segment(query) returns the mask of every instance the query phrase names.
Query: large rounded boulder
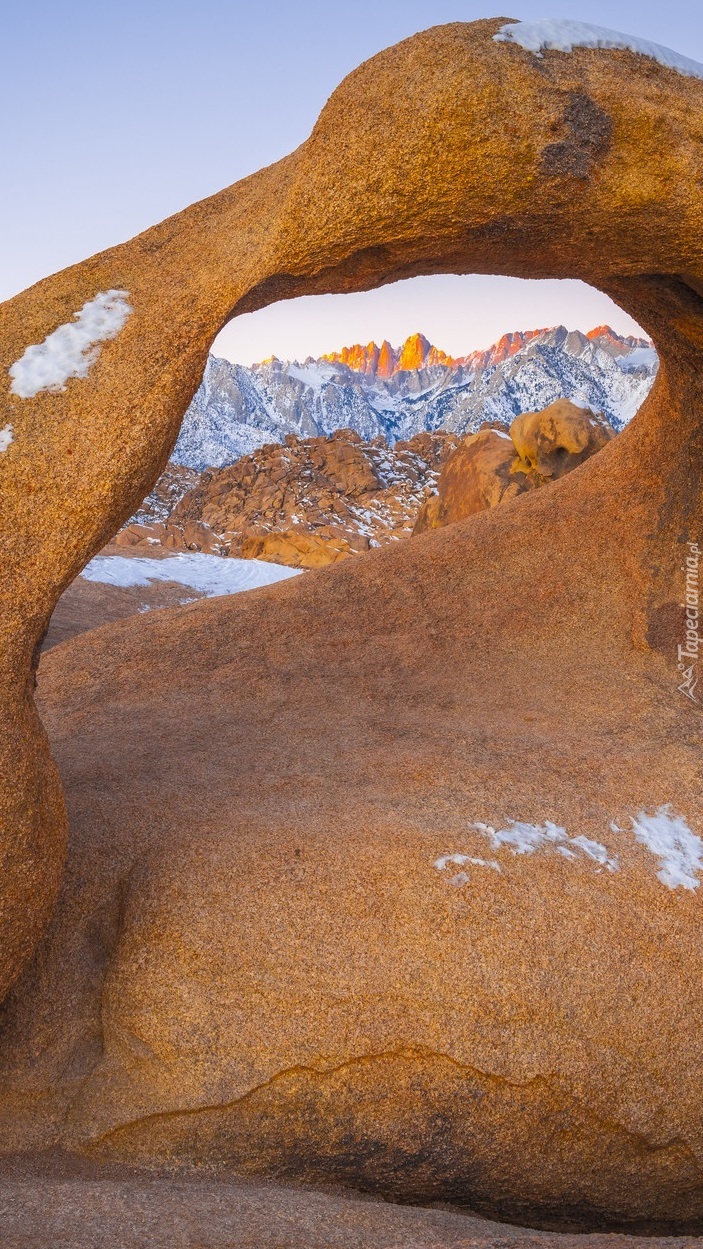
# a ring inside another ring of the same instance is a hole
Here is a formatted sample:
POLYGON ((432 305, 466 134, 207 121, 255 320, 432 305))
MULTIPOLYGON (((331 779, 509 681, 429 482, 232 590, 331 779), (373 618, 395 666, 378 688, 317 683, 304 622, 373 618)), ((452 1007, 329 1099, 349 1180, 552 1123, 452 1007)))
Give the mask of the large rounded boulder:
POLYGON ((453 523, 564 476, 600 450, 614 435, 614 431, 603 417, 566 399, 558 399, 542 410, 521 415, 512 422, 509 432, 497 427, 486 427, 466 437, 448 457, 439 476, 436 493, 428 498, 418 514, 414 532, 419 533, 453 523))
POLYGON ((510 436, 517 452, 520 466, 540 484, 555 480, 571 471, 604 447, 615 433, 602 416, 561 398, 539 412, 525 413, 511 423, 510 436))
POLYGON ((535 485, 528 467, 517 462, 515 446, 507 432, 491 427, 465 437, 444 464, 438 480, 437 493, 429 497, 420 510, 414 530, 416 534, 456 522, 508 499, 517 497, 535 485))

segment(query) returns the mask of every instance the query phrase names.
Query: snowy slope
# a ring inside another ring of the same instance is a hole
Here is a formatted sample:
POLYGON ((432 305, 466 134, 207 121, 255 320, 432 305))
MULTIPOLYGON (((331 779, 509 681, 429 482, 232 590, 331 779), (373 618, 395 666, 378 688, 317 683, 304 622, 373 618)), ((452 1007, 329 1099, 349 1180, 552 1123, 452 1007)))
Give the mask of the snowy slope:
POLYGON ((84 579, 122 587, 145 586, 156 581, 179 583, 209 597, 222 596, 271 584, 298 574, 299 570, 254 559, 249 560, 234 558, 224 560, 218 556, 193 552, 187 552, 160 559, 111 555, 94 557, 80 574, 84 579))
POLYGON ((382 372, 376 367, 379 351, 373 344, 343 352, 345 359, 360 359, 355 369, 338 357, 289 363, 275 359, 247 368, 210 356, 203 381, 188 411, 172 458, 178 463, 199 469, 227 464, 265 444, 282 442, 288 433, 307 437, 352 427, 367 441, 382 435, 392 444, 422 431, 442 428, 462 434, 476 430, 484 420, 499 420, 507 426, 521 412, 539 410, 562 396, 603 412, 617 430, 629 421, 650 390, 657 368, 656 352, 645 340, 620 337, 605 326, 586 334, 559 328, 507 336, 490 350, 452 361, 416 334, 399 350, 388 348, 391 368, 382 372), (420 367, 402 367, 409 358, 420 367))

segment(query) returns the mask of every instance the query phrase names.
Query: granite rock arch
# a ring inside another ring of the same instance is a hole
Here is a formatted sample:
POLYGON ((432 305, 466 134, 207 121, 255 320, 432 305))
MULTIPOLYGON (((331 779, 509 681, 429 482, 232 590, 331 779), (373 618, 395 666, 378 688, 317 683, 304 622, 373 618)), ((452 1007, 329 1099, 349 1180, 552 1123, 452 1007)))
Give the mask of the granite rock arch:
MULTIPOLYGON (((501 904, 490 891, 495 870, 479 866, 470 907, 461 887, 440 896, 441 921, 426 909, 425 860, 433 895, 447 884, 431 858, 451 849, 475 859, 487 834, 466 828, 505 820, 552 821, 611 848, 605 813, 620 821, 672 803, 701 829, 699 716, 676 690, 682 555, 700 533, 702 272, 700 185, 703 84, 626 50, 533 54, 493 41, 501 20, 435 28, 382 53, 350 75, 331 98, 309 140, 287 159, 111 250, 42 282, 2 307, 3 427, 12 436, 0 458, 6 553, 2 566, 1 767, 5 862, 1 989, 9 989, 0 1048, 9 1138, 15 1145, 127 1150, 128 1155, 208 1157, 241 1131, 261 1169, 279 1171, 301 1139, 265 1136, 274 1106, 329 1128, 335 1097, 313 1090, 324 1110, 316 1121, 304 1086, 309 1072, 378 1071, 362 1097, 348 1082, 336 1125, 344 1178, 383 1188, 389 1149, 406 1161, 405 1196, 426 1197, 428 1157, 414 1142, 433 1121, 447 1187, 508 1218, 670 1228, 697 1227, 703 1208, 696 1036, 700 1034, 697 891, 666 888, 636 838, 618 848, 625 870, 592 880, 588 861, 559 867, 558 890, 572 947, 586 952, 572 996, 549 947, 555 920, 546 920, 553 856, 500 861, 501 904), (360 289, 416 273, 470 271, 581 278, 606 291, 652 334, 663 362, 652 395, 622 438, 547 492, 376 559, 276 591, 258 593, 236 609, 220 604, 150 622, 141 642, 127 624, 70 646, 47 662, 42 703, 71 804, 76 850, 51 927, 30 961, 58 897, 66 827, 60 784, 32 698, 37 646, 60 591, 141 500, 166 460, 215 333, 230 316, 302 293, 360 289), (310 754, 241 802, 234 834, 203 849, 162 825, 136 831, 139 791, 125 792, 105 819, 120 843, 85 882, 102 785, 113 783, 89 745, 116 749, 143 782, 119 708, 148 700, 180 656, 192 684, 205 672, 191 656, 200 627, 228 629, 227 669, 246 664, 248 713, 261 738, 275 708, 317 697, 305 725, 332 722, 332 691, 347 680, 346 741, 365 723, 367 701, 388 709, 398 741, 377 776, 360 752, 350 782, 325 795, 310 754), (215 1045, 209 997, 227 989, 228 953, 212 949, 196 921, 206 900, 242 940, 241 916, 254 917, 261 859, 269 886, 264 932, 280 914, 282 884, 301 870, 304 886, 287 918, 290 959, 306 962, 301 936, 311 915, 321 933, 311 964, 327 968, 310 1000, 288 968, 280 1001, 317 1021, 342 992, 334 940, 349 953, 369 917, 363 899, 370 880, 376 902, 391 881, 385 929, 421 933, 415 959, 442 1010, 413 995, 399 948, 391 942, 388 997, 337 1053, 326 1026, 293 1044, 283 1009, 258 1017, 278 1040, 258 1048, 238 1005, 215 1045), (494 1159, 516 1128, 516 1099, 488 1101, 475 1129, 489 1152, 480 1175, 469 1144, 456 1138, 458 1093, 443 1101, 449 1063, 474 1071, 465 1096, 480 1103, 483 1084, 538 1091, 536 1118, 576 1140, 575 1171, 558 1161, 537 1192, 516 1163, 503 1174, 494 1159), (10 368, 105 291, 130 311, 82 376, 25 398, 11 389, 10 368), (482 925, 505 941, 525 985, 486 951, 468 974, 452 944, 452 977, 469 976, 459 994, 447 994, 435 924, 481 939, 482 925), (344 829, 345 853, 326 883, 333 910, 320 903, 310 861, 296 869, 303 811, 311 826, 344 829), (265 1086, 275 1099, 214 1135, 183 1132, 178 1117, 246 1103, 265 1086), (281 650, 322 610, 333 641, 317 633, 322 675, 281 650), (361 681, 352 665, 368 648, 364 625, 409 687, 401 704, 381 667, 361 681), (40 1109, 26 1067, 41 1020, 61 1058, 47 1059, 40 1109), (470 669, 484 700, 461 705, 440 679, 437 656, 453 670, 470 669), (548 1033, 539 1026, 543 977, 565 995, 548 1033), (499 916, 516 907, 541 954, 537 961, 499 916), (641 972, 634 976, 623 918, 635 900, 641 972), (142 660, 138 692, 127 690, 119 670, 127 653, 142 660), (273 657, 264 665, 246 646, 251 628, 263 631, 273 657), (391 1003, 407 995, 417 1027, 406 1036, 391 1003), (403 1141, 387 1137, 399 1105, 410 1114, 403 1141), (458 785, 456 745, 464 740, 469 781, 458 785), (674 967, 668 989, 656 975, 662 948, 674 967), (502 723, 520 721, 509 748, 497 750, 502 723), (240 897, 232 913, 224 886, 241 872, 240 897), (358 1160, 372 1120, 380 1124, 370 1155, 358 1160), (421 728, 427 739, 419 763, 408 746, 421 728), (336 908, 350 908, 351 928, 336 928, 336 908), (542 899, 543 927, 524 899, 542 899), (205 1017, 213 1056, 198 1041, 205 1017), (420 1107, 398 1090, 421 1087, 420 1107), (496 996, 479 983, 490 965, 496 996), (279 1105, 282 1076, 296 1087, 279 1105), (384 839, 401 838, 389 861, 384 839), (309 778, 318 806, 305 806, 309 778), (107 730, 103 701, 118 727, 107 730)), ((307 1136, 308 1176, 319 1176, 319 1134, 307 1136)))

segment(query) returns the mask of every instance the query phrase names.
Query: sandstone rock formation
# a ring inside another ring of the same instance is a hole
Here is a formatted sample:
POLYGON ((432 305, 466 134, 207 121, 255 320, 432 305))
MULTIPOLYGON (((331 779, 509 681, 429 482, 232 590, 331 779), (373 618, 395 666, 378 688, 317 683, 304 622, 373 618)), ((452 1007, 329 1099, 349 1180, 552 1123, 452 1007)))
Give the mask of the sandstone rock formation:
POLYGON ((700 172, 703 83, 627 50, 528 51, 495 40, 500 20, 435 28, 384 52, 350 74, 326 106, 310 138, 289 158, 120 246, 41 283, 2 308, 3 409, 2 718, 2 985, 26 967, 2 1005, 0 1104, 3 1150, 62 1148, 165 1166, 178 1159, 310 1181, 343 1182, 402 1199, 456 1201, 486 1213, 546 1226, 696 1230, 703 1219, 700 1037, 703 1026, 701 723, 693 678, 677 671, 677 644, 696 645, 680 604, 693 608, 699 555, 703 313, 700 172), (631 426, 580 470, 467 521, 233 600, 212 600, 107 626, 47 653, 40 675, 41 708, 68 799, 72 843, 57 908, 31 963, 26 960, 55 896, 64 830, 59 789, 32 700, 33 656, 59 592, 128 517, 163 469, 213 336, 227 317, 297 294, 361 289, 417 272, 470 271, 584 278, 611 294, 655 339, 663 363, 650 396, 631 426), (25 353, 64 326, 45 354, 25 353), (87 336, 99 334, 101 353, 82 354, 87 336))
MULTIPOLYGON (((441 463, 457 445, 459 439, 448 433, 420 434, 390 451, 382 437, 367 445, 353 430, 339 430, 330 438, 301 439, 288 434, 284 446, 266 446, 226 468, 206 471, 174 504, 158 523, 131 523, 116 536, 117 545, 147 549, 153 545, 247 558, 260 558, 303 568, 319 567, 411 535, 421 503, 435 488, 441 463)), ((167 491, 171 480, 168 476, 161 492, 167 491)))
POLYGON ((494 507, 504 499, 514 498, 535 486, 534 476, 524 464, 517 468, 516 448, 509 435, 494 429, 485 429, 462 440, 457 448, 448 458, 439 477, 438 492, 427 500, 419 512, 415 527, 415 534, 461 520, 482 510, 494 507))
POLYGON ((418 515, 414 532, 419 533, 458 521, 565 475, 598 451, 614 436, 612 428, 603 418, 562 398, 541 411, 522 415, 511 424, 509 435, 500 430, 488 428, 466 438, 447 459, 439 477, 437 493, 426 500, 418 515))
POLYGON ((193 550, 208 554, 226 556, 229 552, 224 538, 207 525, 192 519, 181 525, 172 522, 168 519, 152 523, 148 522, 130 522, 115 536, 114 545, 117 549, 136 549, 141 553, 155 554, 162 550, 177 551, 193 550))

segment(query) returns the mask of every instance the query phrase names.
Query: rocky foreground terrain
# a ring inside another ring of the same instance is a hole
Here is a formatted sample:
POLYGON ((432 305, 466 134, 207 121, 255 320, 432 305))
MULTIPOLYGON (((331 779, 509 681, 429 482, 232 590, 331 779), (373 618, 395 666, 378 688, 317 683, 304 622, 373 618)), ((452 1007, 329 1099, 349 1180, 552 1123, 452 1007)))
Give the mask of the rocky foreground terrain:
POLYGON ((514 421, 509 432, 489 426, 463 439, 447 433, 423 434, 390 450, 381 436, 369 445, 353 431, 339 430, 330 438, 299 439, 288 434, 284 446, 267 446, 225 468, 203 473, 171 462, 132 520, 66 590, 56 606, 42 647, 45 651, 86 631, 140 613, 270 584, 297 570, 321 567, 460 520, 564 476, 615 437, 606 419, 561 399, 541 413, 526 414, 514 421))
POLYGON ((157 1179, 132 1167, 104 1165, 99 1168, 85 1160, 51 1155, 36 1159, 0 1159, 0 1233, 3 1249, 701 1249, 702 1241, 689 1238, 662 1238, 545 1232, 499 1223, 448 1207, 428 1208, 392 1204, 361 1193, 332 1187, 325 1191, 273 1182, 182 1172, 157 1179))
POLYGON ((298 439, 288 434, 284 446, 267 446, 226 468, 202 473, 171 463, 132 520, 65 591, 54 612, 43 646, 45 650, 86 630, 156 608, 181 606, 205 597, 236 592, 270 583, 294 570, 321 567, 460 520, 549 483, 571 472, 615 436, 606 419, 561 399, 540 413, 526 414, 514 420, 509 433, 489 425, 464 439, 442 432, 421 435, 390 450, 382 437, 368 445, 352 430, 337 431, 331 438, 298 439))
POLYGON ((42 642, 42 649, 47 650, 83 632, 139 614, 166 607, 183 606, 204 598, 233 594, 269 585, 296 575, 296 570, 272 562, 236 559, 223 560, 213 555, 170 550, 158 544, 152 547, 120 548, 109 542, 100 555, 91 560, 60 598, 42 642))
POLYGON ((477 431, 486 420, 507 427, 521 413, 541 409, 563 396, 602 412, 616 431, 630 420, 648 394, 658 367, 657 353, 648 339, 619 335, 608 326, 599 326, 586 334, 560 327, 507 334, 488 349, 453 358, 429 343, 423 334, 413 334, 399 349, 385 343, 353 346, 314 360, 286 362, 274 358, 248 368, 210 355, 201 384, 185 416, 173 457, 177 463, 201 469, 227 464, 269 442, 282 443, 288 433, 303 439, 350 427, 368 442, 382 435, 390 445, 422 432, 442 430, 462 435, 477 431))

